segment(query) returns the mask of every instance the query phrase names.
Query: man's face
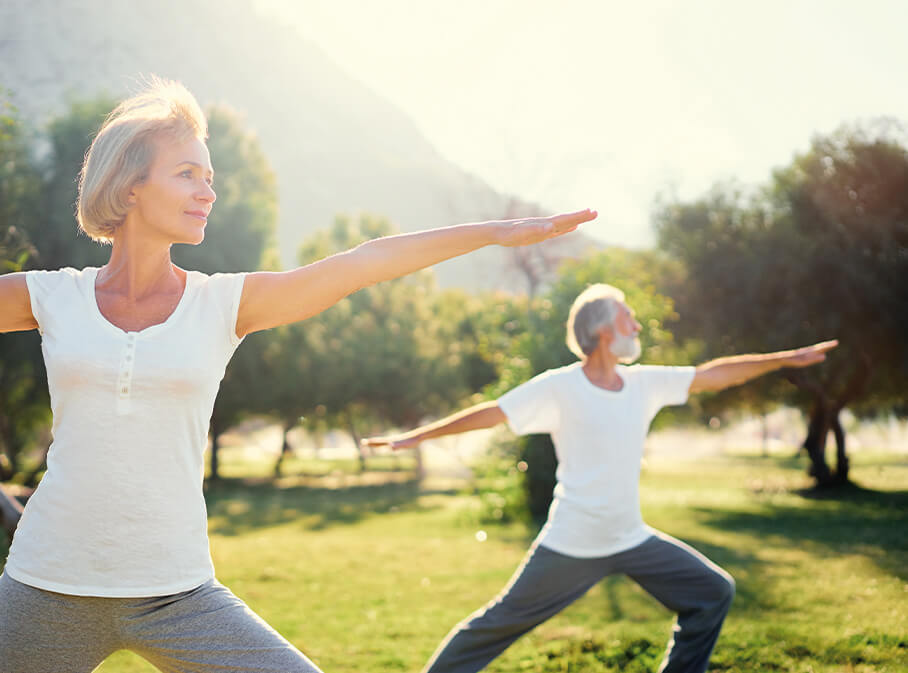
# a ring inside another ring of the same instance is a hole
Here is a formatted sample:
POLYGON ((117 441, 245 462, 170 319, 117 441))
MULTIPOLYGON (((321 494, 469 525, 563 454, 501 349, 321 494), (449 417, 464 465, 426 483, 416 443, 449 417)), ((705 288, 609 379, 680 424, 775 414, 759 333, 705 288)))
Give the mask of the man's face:
POLYGON ((619 305, 618 314, 613 324, 612 331, 612 338, 608 348, 622 363, 632 363, 641 355, 641 346, 638 336, 642 328, 641 324, 636 319, 633 310, 621 301, 619 305))

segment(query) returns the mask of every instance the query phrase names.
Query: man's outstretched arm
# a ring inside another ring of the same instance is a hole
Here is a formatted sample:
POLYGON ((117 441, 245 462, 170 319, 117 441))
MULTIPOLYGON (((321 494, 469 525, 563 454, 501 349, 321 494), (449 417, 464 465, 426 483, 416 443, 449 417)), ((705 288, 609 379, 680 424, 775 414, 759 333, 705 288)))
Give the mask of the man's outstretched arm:
POLYGON ((408 432, 389 436, 365 438, 361 443, 366 446, 389 446, 393 449, 413 448, 424 440, 447 435, 457 434, 479 429, 489 428, 506 421, 506 416, 495 401, 478 404, 456 413, 433 423, 416 428, 408 432))
POLYGON ((800 368, 810 366, 825 360, 826 353, 838 345, 838 340, 832 340, 797 349, 763 354, 749 354, 725 357, 712 360, 697 367, 695 376, 690 388, 691 393, 720 390, 740 384, 781 368, 789 367, 800 368))

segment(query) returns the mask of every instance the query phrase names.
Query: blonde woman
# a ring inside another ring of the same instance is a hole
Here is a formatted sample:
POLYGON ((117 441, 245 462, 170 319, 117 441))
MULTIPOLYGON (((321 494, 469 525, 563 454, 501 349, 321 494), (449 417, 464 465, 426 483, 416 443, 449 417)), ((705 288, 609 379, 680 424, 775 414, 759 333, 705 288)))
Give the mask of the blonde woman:
POLYGON ((3 673, 88 673, 117 649, 131 649, 165 672, 213 671, 310 672, 318 669, 215 579, 209 552, 202 486, 204 449, 212 406, 227 363, 246 334, 311 317, 358 289, 488 245, 526 245, 562 234, 597 216, 589 210, 551 217, 467 224, 374 240, 312 264, 286 272, 208 275, 175 267, 169 256, 172 244, 200 244, 215 200, 214 173, 206 145, 206 121, 195 99, 181 84, 155 79, 146 90, 120 104, 106 120, 88 152, 81 175, 77 217, 81 230, 94 239, 111 245, 110 260, 104 267, 16 273, 0 277, 0 332, 39 329, 54 413, 54 436, 45 477, 25 508, 0 581, 0 663, 3 673))

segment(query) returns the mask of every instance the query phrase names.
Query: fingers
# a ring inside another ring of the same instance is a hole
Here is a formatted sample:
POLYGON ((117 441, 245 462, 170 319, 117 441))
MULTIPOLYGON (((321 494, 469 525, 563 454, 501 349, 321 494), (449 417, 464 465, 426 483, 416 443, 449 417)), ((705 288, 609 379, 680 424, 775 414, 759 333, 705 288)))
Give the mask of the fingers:
POLYGON ((572 228, 575 228, 581 224, 595 219, 598 215, 597 211, 588 209, 555 215, 551 219, 557 230, 562 231, 572 228))

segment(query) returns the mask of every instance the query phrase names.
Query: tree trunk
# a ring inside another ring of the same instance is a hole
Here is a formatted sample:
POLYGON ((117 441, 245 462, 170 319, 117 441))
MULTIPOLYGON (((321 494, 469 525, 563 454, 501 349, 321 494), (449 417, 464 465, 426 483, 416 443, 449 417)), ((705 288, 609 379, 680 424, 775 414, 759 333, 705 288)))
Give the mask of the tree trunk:
POLYGON ((849 460, 847 456, 846 449, 845 433, 841 425, 838 412, 832 419, 831 426, 836 442, 836 464, 835 481, 840 484, 844 484, 849 482, 849 460))
POLYGON ((832 484, 832 475, 825 459, 825 450, 827 438, 830 427, 830 420, 829 405, 825 395, 815 401, 808 427, 808 433, 802 446, 806 450, 811 463, 808 474, 816 479, 818 486, 823 487, 832 484))
POLYGON ((209 481, 216 482, 220 480, 219 461, 220 437, 223 431, 219 424, 212 419, 211 434, 212 437, 211 446, 209 481))
POLYGON ((276 479, 281 476, 282 464, 285 458, 291 451, 288 439, 288 433, 295 423, 291 422, 283 424, 282 428, 283 432, 283 436, 282 447, 274 468, 274 475, 276 479))
POLYGON ((367 471, 365 449, 360 442, 361 438, 356 430, 355 425, 351 416, 349 415, 346 416, 348 430, 355 444, 358 454, 359 468, 361 473, 367 471))

